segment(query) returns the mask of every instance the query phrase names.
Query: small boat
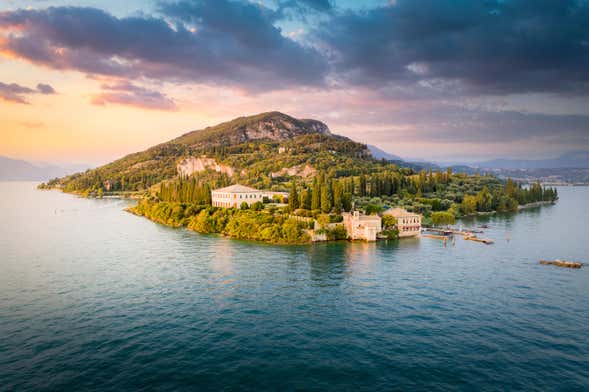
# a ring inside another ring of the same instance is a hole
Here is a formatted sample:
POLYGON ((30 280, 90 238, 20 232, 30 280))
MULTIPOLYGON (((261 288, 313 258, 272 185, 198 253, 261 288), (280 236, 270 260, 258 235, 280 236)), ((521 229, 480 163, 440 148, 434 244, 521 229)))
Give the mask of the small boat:
POLYGON ((539 263, 545 265, 553 265, 566 268, 572 268, 577 269, 582 267, 583 263, 579 262, 569 261, 557 259, 552 261, 550 260, 540 260, 539 263))
POLYGON ((471 234, 465 234, 463 238, 466 240, 483 243, 489 245, 494 243, 494 241, 490 239, 480 238, 478 238, 475 234, 469 233, 471 234))

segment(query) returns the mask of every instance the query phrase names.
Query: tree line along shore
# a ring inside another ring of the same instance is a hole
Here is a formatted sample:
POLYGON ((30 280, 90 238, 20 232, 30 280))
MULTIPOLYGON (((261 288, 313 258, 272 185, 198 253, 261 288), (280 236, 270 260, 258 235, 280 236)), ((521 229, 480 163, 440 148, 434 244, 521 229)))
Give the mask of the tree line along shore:
MULTIPOLYGON (((424 226, 453 224, 457 218, 480 213, 515 212, 521 207, 533 203, 553 203, 559 198, 555 188, 544 188, 538 182, 526 188, 509 179, 504 183, 491 176, 469 176, 447 172, 419 172, 411 183, 396 181, 394 176, 358 177, 339 179, 330 179, 322 172, 309 182, 291 180, 287 199, 277 197, 250 204, 244 202, 237 208, 212 207, 211 202, 211 186, 193 177, 164 182, 158 188, 144 197, 136 206, 128 211, 162 224, 174 227, 185 227, 200 233, 215 233, 239 239, 288 244, 308 243, 312 240, 308 231, 319 228, 327 240, 346 240, 347 234, 341 223, 342 213, 356 209, 367 215, 381 214, 388 207, 399 206, 422 215, 424 226), (457 198, 457 189, 461 190, 461 196, 457 198)), ((383 216, 382 229, 386 238, 397 239, 396 222, 392 216, 383 216)))

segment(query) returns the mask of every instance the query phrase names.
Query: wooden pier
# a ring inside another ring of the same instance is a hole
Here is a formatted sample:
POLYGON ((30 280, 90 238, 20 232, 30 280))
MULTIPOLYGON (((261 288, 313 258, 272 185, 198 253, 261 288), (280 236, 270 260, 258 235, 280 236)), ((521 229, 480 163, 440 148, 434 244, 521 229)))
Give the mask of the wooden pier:
POLYGON ((423 237, 429 238, 442 240, 446 241, 449 237, 444 235, 426 234, 422 234, 423 237))
POLYGON ((437 234, 423 234, 424 237, 431 238, 436 238, 438 239, 447 238, 454 235, 459 235, 463 236, 463 239, 466 240, 483 243, 489 245, 494 243, 493 239, 481 238, 477 237, 472 231, 463 231, 450 228, 445 229, 429 228, 425 228, 424 231, 428 232, 439 233, 437 234))

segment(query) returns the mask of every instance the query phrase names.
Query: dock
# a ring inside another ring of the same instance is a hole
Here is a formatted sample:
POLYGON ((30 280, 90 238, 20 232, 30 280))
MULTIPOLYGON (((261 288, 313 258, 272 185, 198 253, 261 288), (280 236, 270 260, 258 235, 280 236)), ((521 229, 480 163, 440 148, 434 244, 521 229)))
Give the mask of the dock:
POLYGON ((442 240, 446 241, 449 237, 445 235, 427 234, 422 234, 423 237, 429 238, 442 240))
MULTIPOLYGON (((454 235, 459 235, 463 236, 463 239, 466 240, 483 243, 489 245, 494 243, 494 240, 486 238, 480 238, 476 236, 473 231, 463 231, 455 229, 450 228, 444 229, 431 228, 427 228, 423 230, 426 232, 439 233, 437 234, 423 234, 424 237, 431 238, 435 238, 440 239, 447 238, 454 235)), ((475 231, 479 233, 483 231, 481 231, 475 231)))
POLYGON ((540 260, 539 263, 545 265, 554 265, 560 267, 569 268, 573 268, 577 269, 582 267, 584 263, 578 262, 568 261, 556 259, 556 260, 551 261, 547 260, 540 260))

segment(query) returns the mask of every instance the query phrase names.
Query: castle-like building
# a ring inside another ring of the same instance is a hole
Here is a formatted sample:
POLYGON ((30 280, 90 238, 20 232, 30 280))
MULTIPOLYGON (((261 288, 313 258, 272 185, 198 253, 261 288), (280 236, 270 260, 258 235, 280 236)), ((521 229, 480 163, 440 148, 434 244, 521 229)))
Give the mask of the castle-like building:
POLYGON ((380 216, 376 215, 364 215, 356 211, 349 213, 342 213, 343 219, 343 224, 346 229, 349 239, 354 240, 376 241, 378 232, 379 234, 382 230, 382 221, 380 216))

